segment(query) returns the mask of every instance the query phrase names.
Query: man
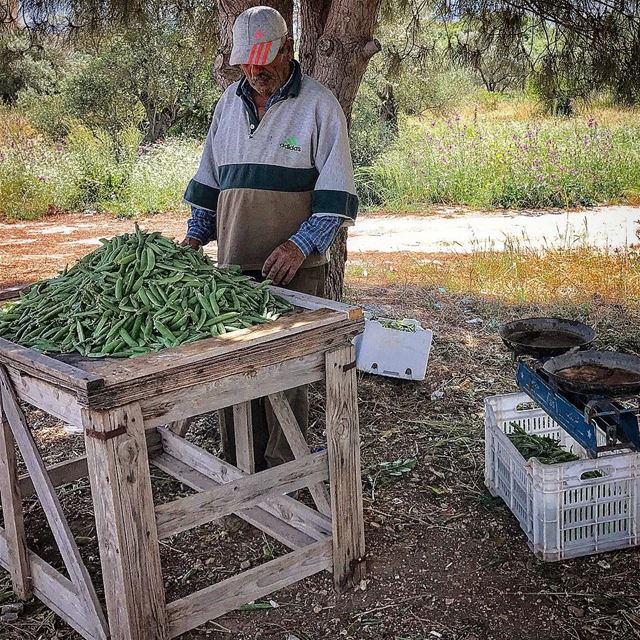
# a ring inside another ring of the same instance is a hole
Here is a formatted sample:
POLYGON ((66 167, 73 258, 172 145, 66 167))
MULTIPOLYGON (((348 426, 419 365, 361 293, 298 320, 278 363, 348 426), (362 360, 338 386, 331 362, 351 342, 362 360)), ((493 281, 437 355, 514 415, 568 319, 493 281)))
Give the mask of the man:
MULTIPOLYGON (((193 206, 184 243, 196 248, 217 239, 219 264, 239 264, 245 273, 311 295, 323 296, 329 249, 340 226, 354 223, 358 207, 345 117, 338 102, 328 89, 301 72, 299 64, 293 57, 293 41, 279 12, 265 5, 247 9, 235 20, 230 63, 241 65, 244 77, 226 90, 217 104, 198 170, 186 189, 184 200, 193 206)), ((256 470, 292 460, 291 450, 267 404, 262 400, 252 402, 256 470)), ((286 394, 304 433, 308 422, 308 402, 306 386, 286 394)), ((226 409, 221 415, 223 443, 226 457, 234 464, 232 412, 226 409)))

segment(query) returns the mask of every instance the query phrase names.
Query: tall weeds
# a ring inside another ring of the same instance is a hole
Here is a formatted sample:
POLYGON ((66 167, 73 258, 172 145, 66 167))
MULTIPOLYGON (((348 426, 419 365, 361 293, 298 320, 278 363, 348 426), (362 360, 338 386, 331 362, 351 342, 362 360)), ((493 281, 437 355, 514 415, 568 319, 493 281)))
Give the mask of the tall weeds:
POLYGON ((503 122, 487 121, 475 122, 470 118, 453 115, 446 119, 423 122, 414 119, 404 123, 398 138, 371 167, 360 168, 357 175, 359 191, 366 204, 396 210, 418 210, 429 204, 466 205, 481 208, 525 208, 585 206, 615 202, 634 197, 640 192, 640 118, 609 126, 601 124, 593 117, 570 120, 557 119, 503 122))

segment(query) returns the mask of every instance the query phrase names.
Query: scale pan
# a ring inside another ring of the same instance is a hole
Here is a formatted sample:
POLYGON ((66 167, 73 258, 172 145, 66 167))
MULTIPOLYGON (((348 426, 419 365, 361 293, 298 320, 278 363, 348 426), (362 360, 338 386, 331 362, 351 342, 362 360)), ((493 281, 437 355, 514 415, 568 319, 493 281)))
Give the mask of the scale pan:
POLYGON ((609 351, 579 351, 574 353, 566 354, 551 358, 545 362, 544 369, 561 389, 583 395, 588 395, 604 397, 615 397, 640 393, 640 357, 635 355, 609 351))
POLYGON ((577 347, 581 349, 589 345, 596 337, 595 331, 590 327, 580 322, 560 318, 546 317, 537 317, 516 320, 503 325, 500 329, 500 334, 506 346, 517 355, 528 355, 540 358, 546 358, 565 353, 577 347))

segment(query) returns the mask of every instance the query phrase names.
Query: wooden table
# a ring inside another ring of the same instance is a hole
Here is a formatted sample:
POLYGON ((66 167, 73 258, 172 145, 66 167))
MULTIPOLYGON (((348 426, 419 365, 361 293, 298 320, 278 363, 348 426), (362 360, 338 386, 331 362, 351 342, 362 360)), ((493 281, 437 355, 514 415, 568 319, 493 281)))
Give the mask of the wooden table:
POLYGON ((357 584, 363 575, 364 544, 355 361, 351 338, 363 329, 362 310, 305 295, 272 288, 297 306, 297 312, 268 324, 132 359, 63 362, 0 338, 0 489, 5 528, 0 530, 0 564, 10 572, 16 593, 24 599, 34 594, 87 639, 158 640, 170 639, 240 606, 323 570, 332 571, 337 589, 357 584), (292 549, 289 553, 175 601, 166 603, 159 553, 159 540, 233 513, 292 549), (89 475, 105 590, 106 619, 55 493, 55 486, 89 475), (18 402, 19 398, 70 424, 83 427, 87 455, 45 468, 18 402), (258 473, 253 473, 250 400, 266 396, 289 441, 295 461, 258 473), (184 439, 184 429, 188 418, 233 405, 238 467, 234 467, 184 439), (326 451, 310 453, 284 392, 296 386, 326 380, 326 451), (38 495, 67 569, 68 579, 26 546, 21 498, 34 492, 38 495), (149 463, 197 491, 193 495, 157 506, 153 503, 149 463), (317 511, 284 494, 309 486, 317 511), (18 476, 14 442, 21 452, 29 474, 18 476))

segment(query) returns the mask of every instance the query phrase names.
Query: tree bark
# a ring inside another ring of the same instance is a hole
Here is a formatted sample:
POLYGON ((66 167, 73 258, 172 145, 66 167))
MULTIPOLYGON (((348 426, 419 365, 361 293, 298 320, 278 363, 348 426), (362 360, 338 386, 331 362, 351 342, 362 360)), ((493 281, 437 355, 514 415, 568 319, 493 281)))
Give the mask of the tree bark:
POLYGON ((271 0, 267 2, 256 0, 218 0, 217 4, 218 8, 219 32, 218 50, 213 67, 213 77, 223 91, 232 83, 241 77, 241 71, 239 67, 229 65, 229 58, 232 46, 232 30, 234 21, 239 14, 251 7, 267 4, 280 12, 288 25, 289 33, 293 35, 293 0, 271 0))
POLYGON ((300 33, 299 60, 303 72, 312 76, 317 56, 317 48, 318 42, 324 31, 331 6, 331 0, 301 0, 300 13, 300 33))
MULTIPOLYGON (((371 57, 380 50, 380 45, 373 35, 379 12, 380 0, 352 0, 348 2, 332 1, 322 35, 318 41, 316 58, 311 75, 334 93, 343 109, 349 126, 354 101, 364 73, 371 57)), ((339 231, 332 248, 325 292, 326 297, 339 301, 343 296, 345 263, 347 258, 347 230, 343 228, 339 231)))
POLYGON ((14 31, 23 26, 21 16, 19 0, 0 0, 0 31, 14 31))
POLYGON ((372 37, 379 10, 380 0, 352 0, 348 2, 333 0, 322 36, 318 42, 318 51, 312 74, 314 78, 330 89, 336 96, 342 107, 349 123, 352 108, 361 80, 371 57, 380 50, 380 44, 372 37))

